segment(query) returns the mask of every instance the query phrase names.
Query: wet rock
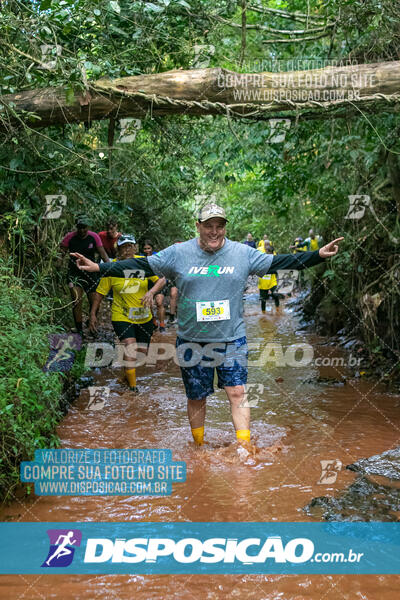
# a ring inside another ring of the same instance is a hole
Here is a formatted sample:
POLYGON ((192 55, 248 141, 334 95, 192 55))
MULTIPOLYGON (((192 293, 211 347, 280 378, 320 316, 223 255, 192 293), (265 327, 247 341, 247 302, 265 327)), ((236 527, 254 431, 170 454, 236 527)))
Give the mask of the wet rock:
POLYGON ((308 506, 312 508, 320 507, 327 510, 331 510, 335 509, 339 510, 340 504, 338 500, 333 497, 327 496, 320 496, 312 499, 308 506))
POLYGON ((299 332, 308 331, 315 327, 315 321, 313 320, 307 320, 302 317, 300 323, 300 327, 298 327, 298 330, 299 332))
POLYGON ((374 475, 379 475, 387 478, 391 480, 400 480, 400 447, 386 451, 381 454, 372 456, 372 457, 361 459, 350 465, 346 466, 347 469, 365 474, 374 475))
POLYGON ((253 301, 258 303, 259 301, 259 294, 256 292, 251 288, 247 290, 246 289, 243 296, 243 300, 247 301, 248 302, 253 301))
POLYGON ((386 451, 381 454, 359 460, 345 467, 350 470, 358 473, 357 477, 353 483, 336 497, 323 496, 314 498, 304 509, 307 514, 330 521, 374 521, 399 521, 398 513, 400 509, 400 488, 397 483, 390 483, 400 481, 400 447, 386 451), (384 477, 383 481, 374 481, 371 476, 384 477))
POLYGON ((359 340, 358 340, 354 338, 347 341, 343 344, 343 347, 346 349, 351 349, 356 346, 360 344, 359 340))
POLYGON ((78 385, 80 389, 83 389, 93 385, 94 381, 94 378, 91 376, 83 376, 77 381, 77 385, 78 385))
POLYGON ((309 504, 303 509, 307 515, 326 520, 327 521, 376 521, 395 522, 399 520, 397 513, 400 509, 400 489, 376 483, 361 475, 359 475, 353 483, 336 497, 324 496, 313 498, 309 504))
POLYGON ((297 296, 292 297, 286 301, 286 306, 294 308, 296 307, 301 308, 305 300, 309 294, 309 290, 302 290, 295 295, 297 296))
POLYGON ((82 389, 84 389, 94 384, 94 378, 91 376, 81 376, 73 385, 73 396, 75 397, 70 400, 71 401, 75 398, 79 396, 82 389))

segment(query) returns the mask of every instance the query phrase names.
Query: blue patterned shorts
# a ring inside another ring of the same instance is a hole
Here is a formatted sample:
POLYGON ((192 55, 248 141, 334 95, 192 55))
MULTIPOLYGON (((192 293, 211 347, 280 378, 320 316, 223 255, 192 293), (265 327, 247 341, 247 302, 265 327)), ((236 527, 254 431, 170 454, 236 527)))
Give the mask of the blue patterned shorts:
POLYGON ((230 342, 193 342, 177 337, 176 342, 177 354, 187 397, 191 399, 201 399, 214 393, 213 381, 216 368, 218 378, 218 387, 243 385, 247 383, 247 366, 248 352, 246 336, 230 342))

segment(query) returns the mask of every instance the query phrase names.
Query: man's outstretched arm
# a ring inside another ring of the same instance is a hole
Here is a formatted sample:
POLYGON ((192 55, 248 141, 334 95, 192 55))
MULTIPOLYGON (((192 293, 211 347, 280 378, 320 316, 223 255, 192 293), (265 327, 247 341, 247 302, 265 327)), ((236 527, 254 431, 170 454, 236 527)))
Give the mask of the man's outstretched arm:
POLYGON ((342 241, 345 238, 341 237, 334 240, 318 250, 309 252, 303 252, 300 254, 283 254, 274 256, 268 272, 271 273, 275 273, 279 270, 284 269, 302 270, 306 268, 314 266, 323 262, 325 259, 335 255, 339 249, 338 242, 342 241))
POLYGON ((71 253, 71 255, 76 257, 77 261, 76 263, 79 269, 89 272, 100 272, 101 276, 126 277, 125 271, 143 271, 145 277, 150 277, 156 275, 148 263, 147 257, 135 258, 131 258, 124 260, 99 264, 90 260, 78 253, 71 253))
POLYGON ((304 252, 298 255, 288 254, 280 254, 273 256, 271 265, 269 269, 269 273, 275 273, 279 270, 289 269, 300 270, 322 263, 325 259, 319 255, 319 250, 309 252, 304 252))

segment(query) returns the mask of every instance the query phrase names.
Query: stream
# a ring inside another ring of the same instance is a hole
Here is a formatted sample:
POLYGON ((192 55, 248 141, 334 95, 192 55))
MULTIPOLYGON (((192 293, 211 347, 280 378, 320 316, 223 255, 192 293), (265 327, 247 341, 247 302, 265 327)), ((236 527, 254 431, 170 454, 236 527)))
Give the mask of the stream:
MULTIPOLYGON (((315 358, 304 366, 279 366, 273 362, 249 368, 249 381, 258 395, 251 399, 252 441, 259 451, 253 456, 236 444, 226 394, 219 389, 207 402, 205 445, 197 449, 192 442, 186 414, 186 400, 178 366, 171 359, 156 366, 138 367, 139 396, 133 396, 122 382, 122 368, 104 368, 94 373, 94 385, 110 387, 110 393, 101 410, 88 410, 89 392, 84 388, 58 427, 62 448, 171 448, 174 460, 187 461, 187 479, 185 483, 173 483, 173 495, 165 497, 42 497, 34 496, 1 508, 0 517, 2 521, 120 521, 124 522, 155 521, 319 521, 338 516, 327 516, 320 502, 312 500, 321 497, 341 497, 360 475, 344 467, 362 459, 400 445, 399 396, 388 394, 378 382, 354 377, 346 367, 327 364, 332 357, 347 359, 341 348, 330 345, 328 340, 303 330, 292 306, 284 304, 278 312, 270 303, 264 316, 260 311, 257 294, 246 295, 245 312, 248 340, 262 344, 280 344, 284 349, 295 344, 307 344, 313 348, 315 358), (337 473, 323 479, 320 460, 333 461, 337 473), (318 356, 324 366, 314 364, 318 356)), ((225 598, 300 600, 306 598, 318 600, 367 599, 393 600, 398 597, 399 576, 361 575, 157 575, 153 576, 133 575, 46 575, 0 576, 0 598, 30 599, 67 598, 114 600, 121 599, 149 600, 159 598, 178 598, 183 600, 225 598)), ((365 505, 355 499, 349 514, 365 521, 365 505)), ((163 334, 155 333, 153 341, 174 343, 176 330, 172 328, 163 334)), ((398 520, 397 513, 389 507, 383 512, 391 520, 398 520)), ((252 349, 251 358, 258 352, 252 349)))

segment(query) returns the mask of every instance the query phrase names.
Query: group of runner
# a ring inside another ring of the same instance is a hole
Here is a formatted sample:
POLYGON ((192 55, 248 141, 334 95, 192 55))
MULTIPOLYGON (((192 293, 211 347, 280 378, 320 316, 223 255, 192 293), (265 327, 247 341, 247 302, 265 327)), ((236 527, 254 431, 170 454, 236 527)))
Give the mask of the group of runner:
MULTIPOLYGON (((91 312, 91 325, 96 327, 96 310, 103 297, 113 290, 112 322, 118 338, 124 343, 126 363, 132 362, 140 343, 147 348, 150 341, 151 306, 154 298, 163 288, 168 278, 177 289, 177 311, 178 327, 176 343, 178 353, 183 359, 180 367, 187 398, 188 416, 195 444, 203 445, 206 407, 206 398, 215 391, 213 386, 215 369, 218 377, 218 387, 224 389, 230 402, 233 422, 239 442, 245 444, 250 443, 250 410, 244 401, 247 378, 247 345, 243 311, 243 294, 248 276, 254 274, 261 278, 267 275, 275 275, 279 269, 302 269, 316 265, 338 252, 338 243, 344 238, 338 238, 318 250, 293 254, 279 255, 267 251, 261 252, 249 245, 231 241, 226 236, 227 217, 224 209, 212 202, 200 209, 196 223, 199 236, 183 243, 176 243, 154 254, 151 244, 147 243, 146 256, 136 255, 134 236, 120 236, 117 242, 118 259, 112 262, 106 258, 100 265, 94 261, 92 253, 84 252, 69 241, 74 268, 83 280, 97 281, 91 312)), ((125 370, 129 386, 136 392, 136 368, 127 366, 125 370)), ((84 237, 91 236, 96 246, 96 235, 87 230, 84 237)))
MULTIPOLYGON (((83 272, 77 267, 76 261, 70 254, 76 251, 94 261, 97 252, 105 263, 136 256, 148 256, 154 253, 152 241, 146 239, 143 244, 143 254, 138 254, 138 245, 134 235, 122 235, 118 230, 118 222, 112 218, 107 222, 105 230, 98 233, 89 230, 89 218, 85 215, 80 215, 76 220, 76 229, 65 236, 60 245, 63 254, 70 253, 67 274, 67 280, 72 300, 73 316, 77 333, 83 335, 83 324, 82 309, 83 291, 87 295, 90 308, 90 328, 92 332, 96 331, 97 321, 96 317, 98 308, 104 295, 113 300, 112 312, 115 323, 119 318, 125 322, 129 318, 129 314, 133 315, 132 309, 140 308, 139 304, 144 294, 148 292, 159 278, 155 277, 149 279, 145 282, 139 279, 136 283, 127 280, 136 279, 132 273, 127 274, 125 286, 120 289, 116 282, 107 282, 109 288, 106 292, 106 285, 97 274, 83 272)), ((170 311, 168 319, 168 325, 176 324, 177 288, 164 279, 158 287, 155 296, 155 302, 159 320, 159 328, 162 333, 166 329, 164 303, 165 293, 170 294, 170 311)), ((143 325, 151 320, 153 327, 157 327, 157 321, 151 312, 137 310, 133 322, 143 325)), ((116 333, 120 332, 120 326, 115 325, 116 333)))
MULTIPOLYGON (((274 302, 277 309, 280 307, 280 297, 282 297, 283 289, 288 289, 282 287, 278 281, 277 275, 273 273, 268 273, 263 276, 258 278, 258 286, 262 313, 266 313, 266 304, 270 296, 274 302)), ((309 229, 309 238, 304 239, 300 236, 296 238, 294 244, 289 247, 294 255, 302 252, 315 251, 320 249, 321 237, 316 235, 313 229, 309 229)), ((276 255, 275 249, 272 243, 265 234, 256 246, 252 233, 248 233, 244 242, 245 245, 258 250, 262 253, 276 255)), ((304 282, 301 272, 298 281, 291 283, 294 285, 302 285, 304 282)), ((289 289, 292 289, 289 285, 289 289)))
MULTIPOLYGON (((280 306, 280 299, 283 293, 283 289, 287 289, 282 287, 278 281, 277 274, 269 273, 258 279, 258 286, 262 313, 266 313, 266 304, 270 296, 275 304, 277 311, 280 306)), ((304 239, 300 236, 296 238, 294 244, 289 247, 294 254, 310 251, 314 251, 319 250, 322 238, 315 234, 313 229, 309 229, 309 238, 304 239)), ((272 243, 265 234, 261 240, 256 244, 251 233, 248 233, 244 244, 256 249, 263 253, 277 255, 272 243)), ((300 287, 304 284, 303 273, 299 273, 299 281, 291 282, 293 286, 300 287)), ((294 289, 289 286, 289 289, 294 289)))
POLYGON ((290 248, 294 254, 307 251, 314 251, 319 249, 322 240, 321 236, 315 234, 314 230, 310 228, 308 237, 304 239, 300 236, 296 237, 293 245, 290 246, 290 248))
MULTIPOLYGON (((309 235, 305 240, 300 236, 296 237, 294 244, 289 247, 295 253, 306 251, 314 251, 319 249, 322 240, 321 236, 315 234, 314 230, 310 228, 309 235)), ((268 238, 266 233, 257 245, 251 233, 248 233, 244 242, 244 244, 257 249, 264 253, 274 253, 274 248, 272 242, 268 238)))

